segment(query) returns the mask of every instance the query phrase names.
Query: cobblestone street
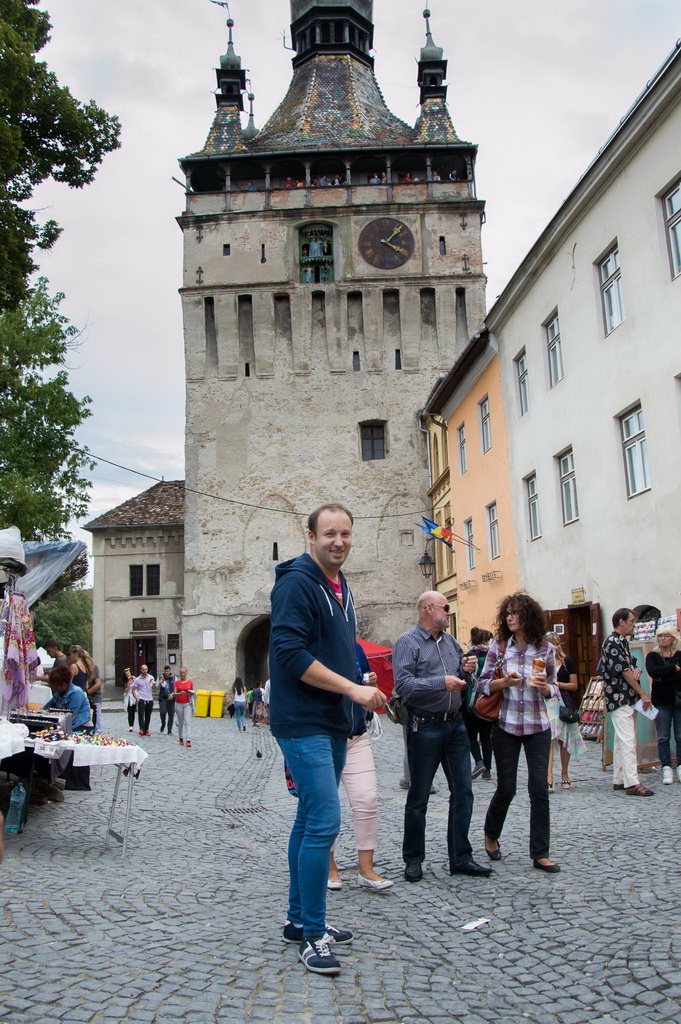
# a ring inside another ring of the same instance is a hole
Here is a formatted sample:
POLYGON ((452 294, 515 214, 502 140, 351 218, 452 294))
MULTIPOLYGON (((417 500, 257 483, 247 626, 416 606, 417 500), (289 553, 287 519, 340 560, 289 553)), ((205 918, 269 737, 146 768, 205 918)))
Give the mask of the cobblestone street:
MULTIPOLYGON (((554 877, 533 870, 527 852, 528 806, 524 791, 513 805, 502 841, 504 857, 489 880, 450 877, 446 869, 446 785, 440 773, 430 807, 426 872, 421 884, 403 882, 400 849, 404 792, 399 787, 403 736, 389 721, 374 746, 380 789, 378 869, 397 883, 385 894, 358 887, 348 808, 337 852, 344 888, 328 895, 328 921, 355 930, 354 945, 336 950, 345 968, 336 980, 309 974, 280 937, 286 909, 286 842, 296 803, 286 792, 281 757, 267 727, 239 734, 232 720, 193 720, 193 749, 180 748, 175 736, 159 735, 156 710, 144 746, 150 754, 136 787, 129 856, 124 862, 118 847, 103 848, 115 770, 100 767, 92 769, 92 793, 66 793, 66 803, 33 808, 24 834, 6 838, 1 891, 3 918, 1 1024, 71 1024, 124 1021, 128 1024, 220 1024, 267 1021, 277 1024, 493 1024, 661 1024, 677 1019, 681 988, 678 910, 681 887, 673 837, 678 831, 681 785, 660 786, 657 772, 645 776, 657 793, 653 799, 632 799, 611 789, 611 773, 600 772, 600 747, 589 743, 585 758, 571 765, 572 790, 552 795, 552 854, 564 870, 554 877), (482 916, 491 920, 475 931, 463 932, 462 926, 482 916)), ((483 862, 482 821, 494 783, 476 780, 472 840, 476 858, 483 862)), ((129 735, 123 714, 105 713, 105 727, 115 735, 129 735)))

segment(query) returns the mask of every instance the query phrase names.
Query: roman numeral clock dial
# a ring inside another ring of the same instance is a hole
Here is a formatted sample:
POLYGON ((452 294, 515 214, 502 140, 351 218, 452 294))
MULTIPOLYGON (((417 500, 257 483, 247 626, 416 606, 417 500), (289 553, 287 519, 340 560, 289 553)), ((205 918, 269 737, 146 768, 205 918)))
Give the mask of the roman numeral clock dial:
POLYGON ((372 267, 387 270, 395 269, 405 264, 414 252, 414 237, 408 226, 399 220, 391 218, 379 218, 368 223, 363 229, 359 237, 358 246, 361 256, 372 267))

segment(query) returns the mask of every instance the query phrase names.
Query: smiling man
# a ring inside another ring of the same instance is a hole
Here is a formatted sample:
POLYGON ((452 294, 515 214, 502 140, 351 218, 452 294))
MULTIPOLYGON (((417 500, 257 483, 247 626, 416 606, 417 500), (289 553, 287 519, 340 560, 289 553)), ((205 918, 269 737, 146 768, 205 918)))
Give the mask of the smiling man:
POLYGON ((341 569, 351 549, 353 517, 341 504, 327 504, 312 512, 307 523, 310 553, 278 565, 271 600, 270 682, 270 727, 282 751, 300 798, 288 848, 290 878, 288 919, 283 929, 283 940, 299 944, 299 959, 314 973, 337 975, 341 965, 330 950, 329 943, 350 943, 353 933, 326 924, 326 890, 330 852, 341 825, 338 786, 345 762, 347 740, 352 731, 351 700, 372 711, 386 702, 382 693, 374 687, 355 684, 355 615, 352 595, 341 569))

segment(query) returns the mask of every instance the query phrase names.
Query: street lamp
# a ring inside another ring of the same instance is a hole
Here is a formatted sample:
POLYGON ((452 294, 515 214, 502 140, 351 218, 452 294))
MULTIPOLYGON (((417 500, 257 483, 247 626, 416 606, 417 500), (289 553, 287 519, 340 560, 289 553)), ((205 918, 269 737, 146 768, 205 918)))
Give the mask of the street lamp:
POLYGON ((432 579, 435 566, 435 563, 433 559, 426 548, 423 555, 418 563, 425 579, 429 581, 432 579))

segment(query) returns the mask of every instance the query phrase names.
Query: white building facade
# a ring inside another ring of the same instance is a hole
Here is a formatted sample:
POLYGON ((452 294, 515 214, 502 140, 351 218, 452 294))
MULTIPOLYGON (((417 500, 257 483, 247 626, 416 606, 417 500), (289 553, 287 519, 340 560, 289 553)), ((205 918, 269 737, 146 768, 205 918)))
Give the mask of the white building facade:
POLYGON ((498 342, 509 440, 509 466, 520 583, 561 619, 578 611, 585 643, 590 624, 593 650, 599 626, 609 632, 611 612, 623 604, 640 612, 649 607, 670 615, 681 602, 678 501, 681 446, 681 50, 678 45, 644 90, 524 260, 488 315, 487 325, 498 342))

